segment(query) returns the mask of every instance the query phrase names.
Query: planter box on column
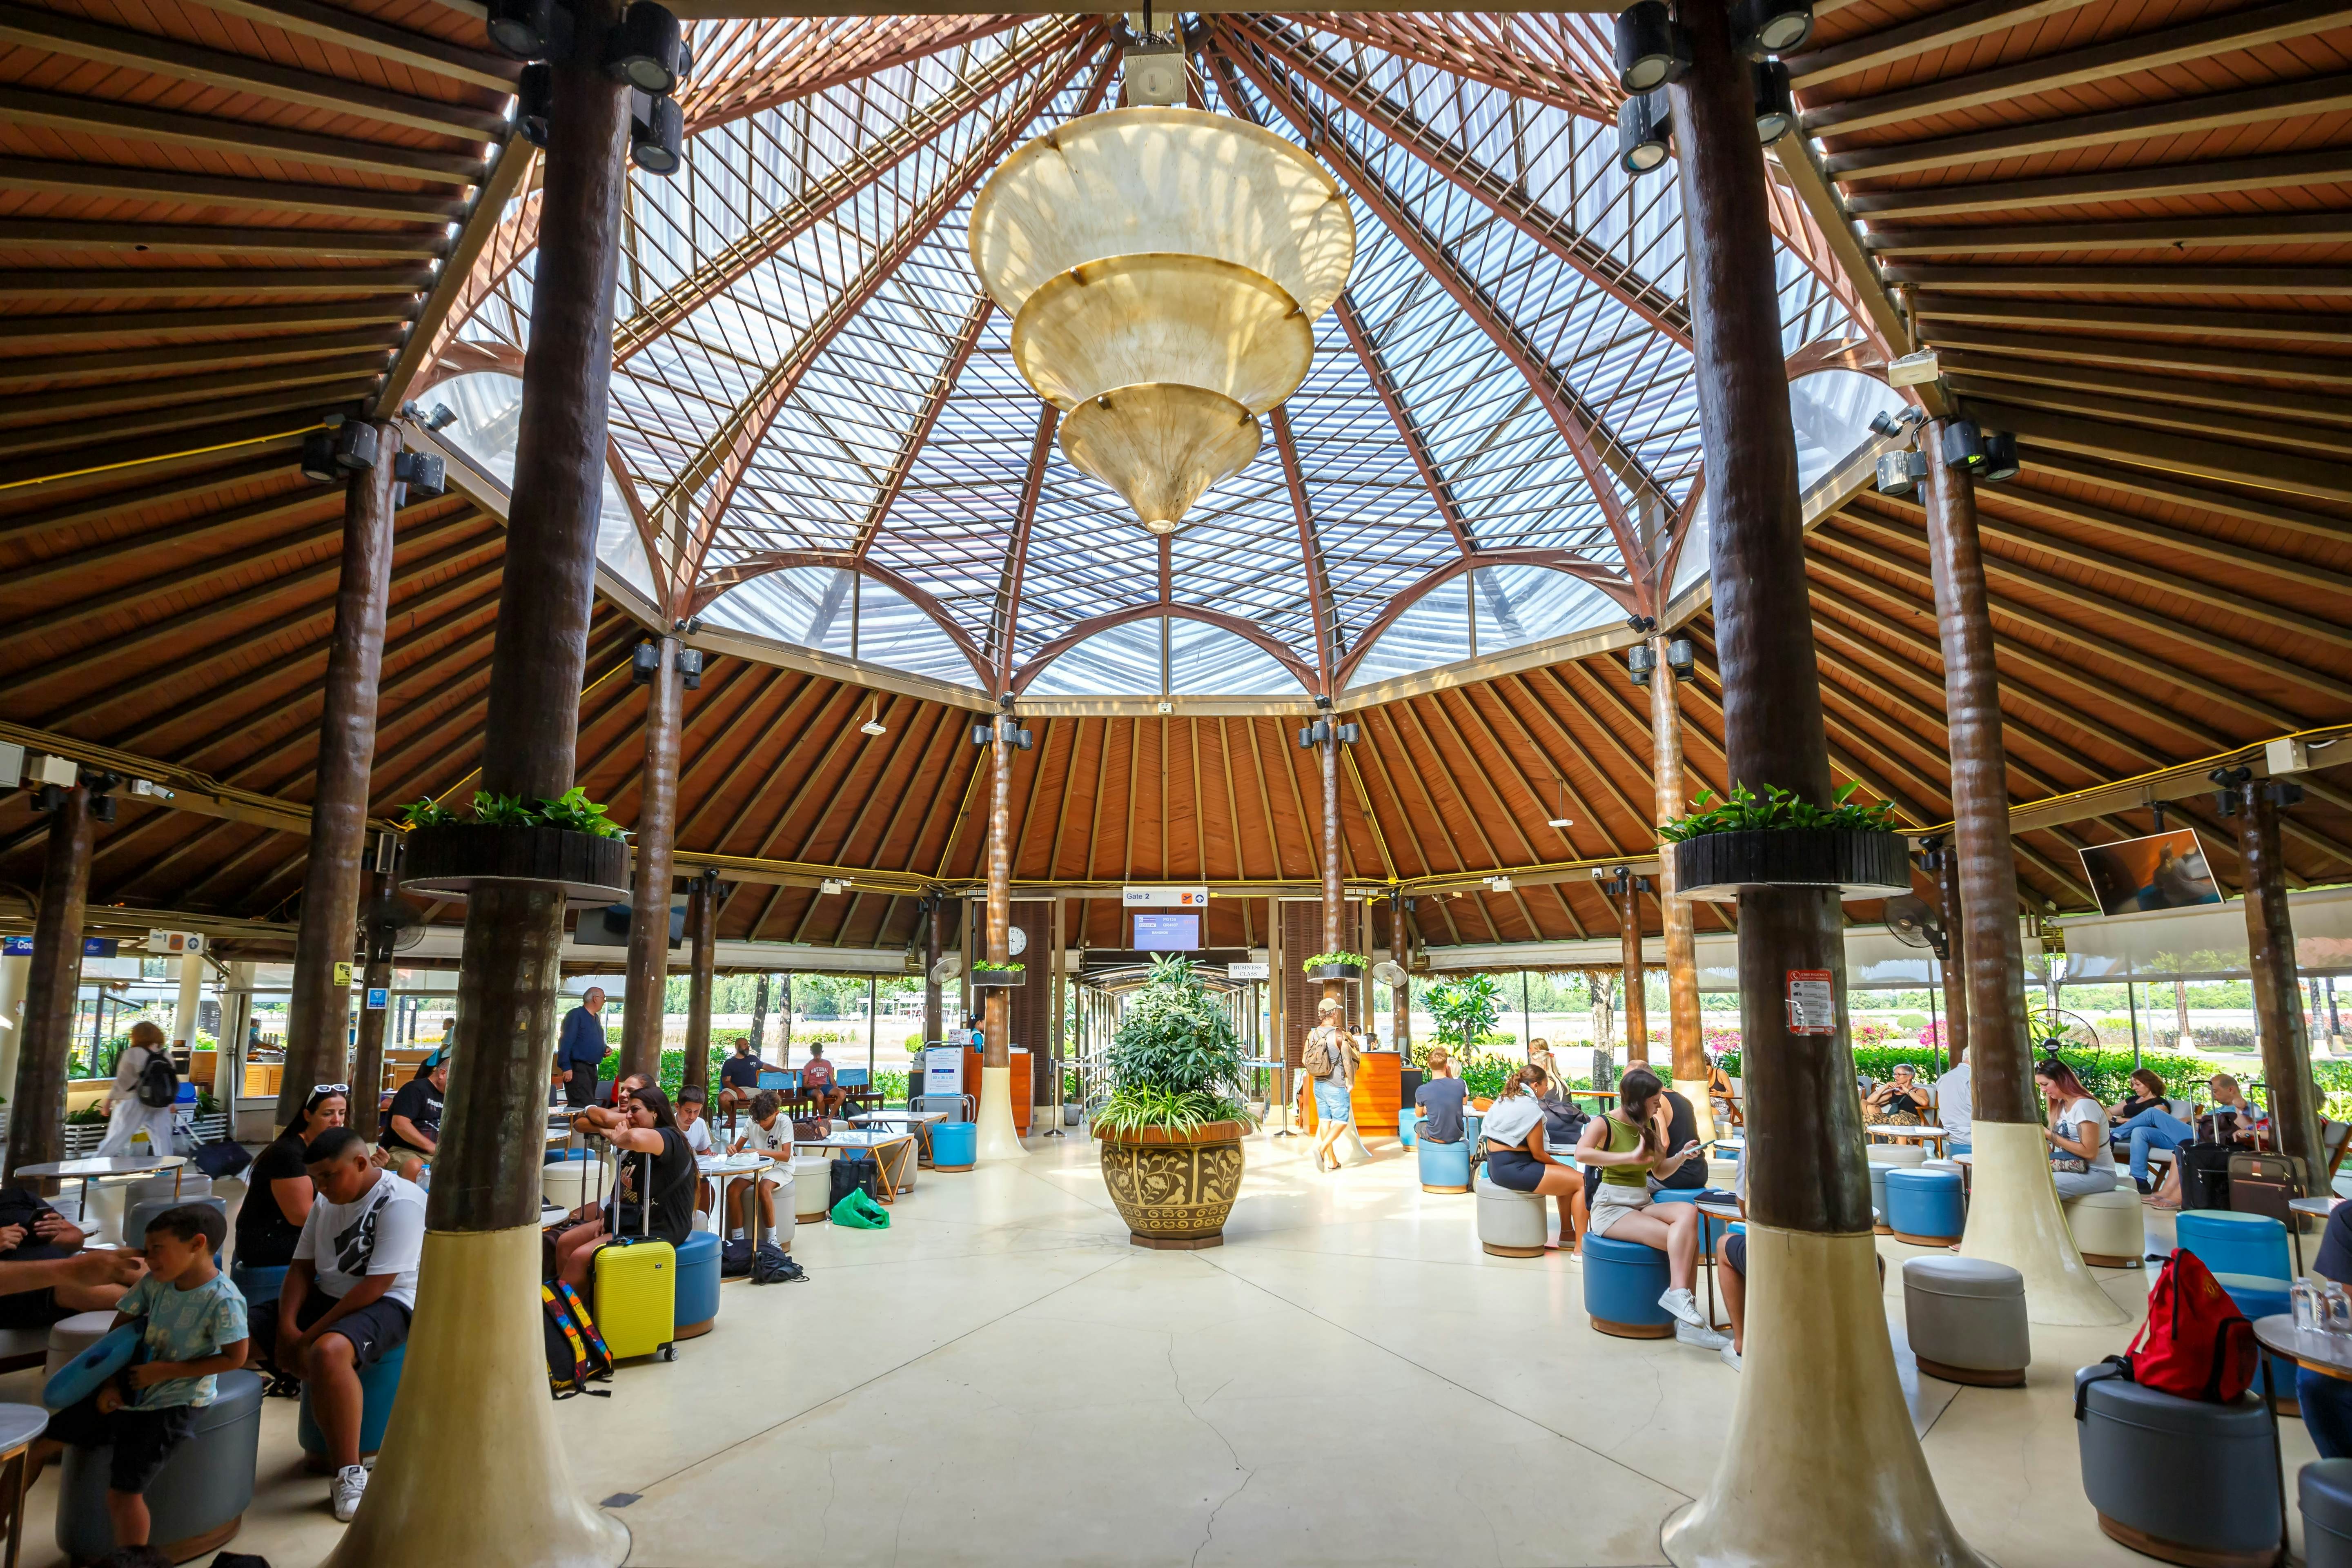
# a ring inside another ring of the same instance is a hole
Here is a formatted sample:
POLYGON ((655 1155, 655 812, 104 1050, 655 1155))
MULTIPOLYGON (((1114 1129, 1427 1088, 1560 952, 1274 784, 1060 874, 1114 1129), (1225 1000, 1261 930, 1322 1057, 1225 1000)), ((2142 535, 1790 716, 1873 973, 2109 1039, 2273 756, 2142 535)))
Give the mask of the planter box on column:
POLYGON ((1350 963, 1328 963, 1317 966, 1310 972, 1310 978, 1321 981, 1353 981, 1361 979, 1363 972, 1362 966, 1350 963))
POLYGON ((537 883, 562 885, 570 902, 590 904, 626 903, 630 898, 628 855, 625 840, 541 826, 507 826, 480 824, 457 824, 414 830, 406 836, 402 884, 404 891, 462 894, 479 885, 537 883))
POLYGON ((970 976, 970 983, 975 989, 1013 988, 1024 985, 1026 971, 982 970, 976 968, 970 976))
POLYGON ((1677 892, 1684 896, 1715 901, 1734 901, 1743 888, 1835 887, 1846 900, 1888 898, 1910 891, 1910 870, 1905 837, 1899 833, 1846 829, 1784 828, 1732 831, 1702 835, 1666 847, 1675 857, 1677 892))

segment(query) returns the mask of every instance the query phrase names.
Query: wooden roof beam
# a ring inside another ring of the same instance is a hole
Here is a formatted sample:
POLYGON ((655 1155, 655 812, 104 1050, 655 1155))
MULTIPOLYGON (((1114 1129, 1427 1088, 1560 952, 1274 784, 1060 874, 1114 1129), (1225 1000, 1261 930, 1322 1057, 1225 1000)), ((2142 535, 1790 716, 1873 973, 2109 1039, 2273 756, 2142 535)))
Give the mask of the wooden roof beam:
POLYGON ((0 188, 95 196, 179 205, 272 211, 394 223, 450 222, 462 216, 463 205, 448 195, 390 192, 362 186, 311 185, 275 181, 221 178, 169 169, 114 167, 90 163, 20 158, 0 161, 0 188))
POLYGON ((1873 29, 1855 37, 1787 58, 1793 86, 1801 89, 1877 68, 1955 47, 1970 40, 2073 11, 2090 0, 1977 0, 1971 4, 1931 14, 1900 25, 1873 29))
POLYGON ((362 384, 381 373, 389 357, 391 344, 381 344, 360 353, 345 353, 321 363, 294 362, 237 371, 48 391, 0 413, 0 427, 31 426, 32 435, 50 433, 56 426, 44 422, 69 413, 97 414, 150 405, 176 404, 217 394, 310 386, 325 383, 362 384))
POLYGON ((2338 74, 2189 99, 2174 99, 2128 109, 2035 121, 1977 132, 1828 153, 1822 160, 1826 172, 1838 179, 1878 178, 2128 142, 2175 138, 2239 125, 2336 113, 2352 108, 2352 81, 2338 74))
POLYGON ((1932 292, 1915 295, 1914 311, 1923 321, 1955 321, 1980 324, 2012 324, 2041 328, 2085 328, 2124 332, 2168 333, 2229 340, 2284 341, 2352 347, 2352 321, 2319 312, 2239 311, 2087 303, 2070 300, 1979 300, 1962 295, 1932 292))
MULTIPOLYGON (((2227 412, 2209 400, 2183 398, 2175 404, 2165 392, 2147 392, 2145 386, 2116 395, 2080 387, 2060 387, 2006 375, 1983 376, 1954 367, 1947 375, 1964 400, 1987 400, 2063 414, 2074 414, 2245 442, 2250 461, 2267 448, 2284 448, 2341 462, 2352 458, 2352 432, 2287 421, 2288 417, 2325 417, 2318 410, 2305 408, 2305 398, 2273 395, 2251 405, 2264 412, 2250 414, 2227 412)), ((2336 418, 2346 411, 2338 402, 2336 418)), ((2352 472, 2344 480, 2352 486, 2352 472)))
POLYGON ((2113 458, 2172 473, 2352 502, 2352 467, 2280 452, 2065 416, 2009 402, 1981 399, 1973 401, 1970 414, 1989 427, 2016 434, 2021 446, 2042 447, 2070 454, 2113 458))
POLYGON ((1846 210, 1869 219, 1883 217, 1891 222, 2024 210, 2037 207, 2168 200, 2189 196, 2340 183, 2352 176, 2352 149, 2333 149, 2276 156, 2127 167, 2045 177, 1922 186, 1896 191, 1847 193, 1846 210))
POLYGON ((88 313, 69 315, 0 317, 0 342, 17 352, 33 343, 64 343, 85 338, 171 337, 184 333, 235 332, 234 339, 202 345, 210 349, 248 351, 265 349, 279 335, 404 324, 409 321, 414 307, 394 296, 353 302, 212 310, 88 313))
MULTIPOLYGON (((74 353, 0 358, 0 388, 20 388, 37 382, 129 375, 161 370, 183 371, 225 365, 256 367, 320 359, 357 352, 373 359, 393 354, 403 342, 404 331, 396 326, 314 337, 284 336, 74 353)), ((234 384, 267 386, 273 384, 267 377, 237 380, 234 384)), ((134 384, 113 390, 132 394, 141 384, 134 384)))
MULTIPOLYGON (((507 205, 536 163, 526 142, 518 135, 503 142, 485 180, 474 191, 468 211, 449 243, 446 257, 420 309, 406 345, 387 373, 374 406, 378 418, 397 410, 441 341, 445 325, 467 293, 478 257, 501 228, 507 205)), ((622 482, 623 493, 632 493, 625 479, 622 482)))
POLYGON ((0 87, 0 119, 89 135, 130 137, 167 145, 287 162, 308 167, 444 184, 470 184, 481 179, 484 164, 479 157, 301 132, 210 116, 166 111, 143 106, 39 91, 11 84, 0 87))
POLYGON ((1337 699, 1339 631, 1336 626, 1337 605, 1331 591, 1328 563, 1304 480, 1304 473, 1286 411, 1277 405, 1268 416, 1297 533, 1316 639, 1318 694, 1337 699))
POLYGON ((2196 266, 2132 267, 2101 266, 1969 266, 1906 264, 1884 268, 1888 282, 1916 288, 1996 293, 2078 292, 2212 295, 2275 294, 2322 297, 2352 295, 2352 276, 2340 268, 2196 266))
POLYGON ((343 229, 286 227, 241 227, 135 222, 90 222, 38 218, 0 218, 0 246, 42 251, 132 252, 211 256, 224 254, 298 256, 317 258, 347 257, 364 259, 436 258, 443 253, 444 238, 439 231, 371 232, 343 229))
POLYGON ((2287 212, 2241 216, 2208 217, 2182 216, 2141 219, 2036 225, 1895 226, 1874 226, 1862 238, 1861 244, 1874 256, 1906 254, 1951 254, 1969 258, 2005 253, 2155 249, 2169 252, 2201 247, 2336 245, 2352 241, 2352 213, 2287 212))
POLYGON ((521 62, 423 33, 384 24, 362 14, 307 0, 198 0, 206 9, 244 18, 296 36, 316 38, 360 55, 493 90, 511 91, 521 71, 521 62))
POLYGON ((2231 52, 2286 42, 2352 23, 2352 7, 2338 0, 2287 0, 2152 32, 2111 38, 2088 47, 1877 95, 1808 108, 1803 116, 1804 133, 1815 137, 1851 134, 1996 102, 2006 102, 2231 52))
POLYGON ((257 295, 394 297, 418 295, 432 286, 435 274, 430 267, 241 269, 79 268, 0 272, 0 300, 23 301, 86 299, 114 300, 146 298, 257 295))
POLYGON ((251 396, 208 402, 185 402, 102 420, 77 420, 26 428, 0 436, 0 484, 13 484, 56 470, 80 470, 89 464, 60 454, 59 448, 100 448, 107 461, 126 466, 151 453, 161 457, 184 452, 200 444, 198 436, 167 434, 194 428, 221 431, 212 421, 227 421, 227 430, 250 430, 255 422, 265 426, 255 437, 298 437, 330 412, 352 413, 374 384, 374 372, 364 379, 337 384, 295 385, 251 396), (276 414, 273 419, 248 423, 246 416, 276 414), (37 461, 8 463, 5 459, 26 458, 44 453, 37 461), (112 445, 120 437, 151 437, 112 445))
MULTIPOLYGON (((294 450, 319 415, 336 408, 289 394, 201 408, 186 418, 147 416, 78 426, 74 435, 89 443, 109 443, 101 465, 55 454, 8 460, 5 441, 0 441, 0 487, 47 486, 42 494, 82 493, 99 484, 142 475, 196 474, 195 491, 215 488, 211 476, 239 458, 294 450), (281 411, 290 403, 309 405, 310 413, 290 416, 281 411)), ((175 480, 143 490, 124 491, 123 507, 134 504, 129 495, 165 500, 193 492, 175 480)), ((53 526, 52 519, 87 517, 90 502, 43 513, 40 527, 53 526)), ((0 539, 13 536, 19 525, 14 521, 0 528, 0 539)), ((56 444, 43 441, 30 450, 56 444)))
POLYGON ((908 430, 883 484, 860 527, 854 554, 863 562, 904 489, 914 466, 980 340, 993 308, 993 300, 983 291, 977 292, 950 352, 935 375, 921 409, 908 430))
MULTIPOLYGON (((2154 378, 2185 393, 2194 378, 2210 374, 2234 374, 2352 388, 2352 360, 2305 354, 2278 354, 2220 348, 2207 342, 2174 343, 2158 341, 2112 339, 2044 332, 2012 332, 1964 324, 1939 326, 1935 337, 1938 349, 1984 366, 1991 355, 2069 365, 2115 365, 2189 374, 2154 378)), ((2210 393, 2248 391, 2209 383, 2200 389, 2210 393)))
MULTIPOLYGON (((2024 469, 2114 489, 2161 503, 2182 505, 2227 518, 2283 529, 2301 538, 2336 543, 2352 534, 2352 524, 2336 517, 2294 508, 2263 498, 2186 484, 2147 470, 2090 461, 2059 451, 2045 449, 2020 454, 2024 469)), ((2134 527, 2147 527, 2135 520, 2134 527)))

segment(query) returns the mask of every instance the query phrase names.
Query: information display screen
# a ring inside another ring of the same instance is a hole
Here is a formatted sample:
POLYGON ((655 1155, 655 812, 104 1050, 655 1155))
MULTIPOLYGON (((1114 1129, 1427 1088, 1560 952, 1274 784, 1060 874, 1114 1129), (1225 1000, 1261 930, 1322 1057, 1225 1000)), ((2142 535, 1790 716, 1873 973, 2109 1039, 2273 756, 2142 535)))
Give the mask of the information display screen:
POLYGON ((1200 947, 1200 915, 1196 913, 1164 913, 1138 911, 1133 914, 1133 945, 1136 950, 1152 952, 1194 951, 1200 947))

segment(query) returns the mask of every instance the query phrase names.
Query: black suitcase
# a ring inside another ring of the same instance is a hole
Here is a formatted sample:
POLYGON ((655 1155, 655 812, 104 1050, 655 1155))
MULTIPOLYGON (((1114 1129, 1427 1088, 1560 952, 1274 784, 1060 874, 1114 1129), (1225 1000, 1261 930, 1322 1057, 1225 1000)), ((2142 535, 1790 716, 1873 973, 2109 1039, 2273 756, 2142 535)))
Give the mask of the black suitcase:
POLYGON ((2181 1146, 2177 1152, 2181 1176, 2181 1206, 2185 1209, 2230 1209, 2230 1168, 2232 1151, 2226 1145, 2215 1143, 2194 1143, 2181 1146))
POLYGON ((878 1168, 872 1155, 862 1154, 845 1154, 831 1163, 828 1209, 836 1205, 852 1191, 862 1191, 878 1202, 881 1194, 878 1168))

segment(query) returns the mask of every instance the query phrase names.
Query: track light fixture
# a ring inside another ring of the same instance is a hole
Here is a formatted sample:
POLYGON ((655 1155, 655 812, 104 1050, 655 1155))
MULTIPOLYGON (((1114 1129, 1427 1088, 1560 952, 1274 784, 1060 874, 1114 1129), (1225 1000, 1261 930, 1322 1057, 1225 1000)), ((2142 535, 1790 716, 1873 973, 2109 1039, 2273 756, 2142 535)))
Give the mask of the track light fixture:
POLYGON ((395 457, 394 471, 395 481, 413 493, 427 499, 442 496, 446 490, 446 462, 442 457, 417 452, 404 452, 395 457))
POLYGON ((2020 467, 2014 434, 2000 432, 1984 432, 1982 437, 1984 464, 1978 476, 1986 483, 2003 483, 2015 477, 2020 467))
POLYGON ((887 733, 887 728, 878 719, 878 695, 873 699, 868 720, 859 727, 860 732, 870 737, 878 737, 887 733))
POLYGON ((1655 650, 1644 642, 1627 650, 1627 664, 1632 685, 1644 689, 1650 685, 1656 661, 1655 650))
POLYGON ((1695 671, 1695 647, 1687 637, 1675 637, 1667 643, 1665 653, 1667 664, 1678 679, 1688 679, 1695 671))
POLYGON ((1356 723, 1337 721, 1328 717, 1319 717, 1297 731, 1297 745, 1302 749, 1307 749, 1336 740, 1340 744, 1355 744, 1360 738, 1360 729, 1356 723))
POLYGON ((1689 67, 1690 54, 1686 39, 1674 22, 1664 0, 1640 0, 1614 16, 1614 61, 1621 85, 1629 95, 1645 94, 1679 78, 1689 67))
POLYGON ((634 684, 648 684, 655 679, 660 669, 660 655, 658 647, 653 640, 640 640, 632 652, 632 680, 634 684))
POLYGON ((608 39, 605 67, 607 73, 646 93, 658 96, 673 93, 683 79, 686 68, 682 30, 678 18, 667 8, 649 0, 637 0, 629 5, 608 39))
POLYGON ((1672 122, 1671 109, 1666 89, 1660 88, 1645 94, 1632 96, 1620 104, 1618 118, 1620 166, 1626 174, 1637 175, 1654 172, 1664 164, 1671 153, 1672 122))
POLYGON ((681 647, 677 652, 676 660, 683 689, 688 690, 698 689, 704 671, 704 655, 700 649, 681 647))
POLYGON ((1800 50, 1811 37, 1814 22, 1811 0, 1734 0, 1729 16, 1736 51, 1751 59, 1762 59, 1800 50))
POLYGON ((639 89, 632 89, 631 161, 639 168, 662 176, 674 174, 683 163, 683 113, 675 98, 649 95, 639 89))
POLYGON ((515 58, 529 61, 562 58, 569 55, 574 28, 573 13, 556 0, 488 0, 487 26, 490 42, 500 51, 515 58))
POLYGON ((976 723, 971 730, 972 743, 981 746, 989 746, 997 739, 1000 730, 1005 744, 1022 750, 1033 749, 1034 740, 1032 731, 1020 727, 1011 715, 1005 714, 989 721, 976 723))
POLYGON ((1882 437, 1897 437, 1905 434, 1925 422, 1927 416, 1925 409, 1914 405, 1906 405, 1892 412, 1883 410, 1873 416, 1869 428, 1882 437))
POLYGON ((1752 66, 1754 113, 1759 142, 1769 146, 1788 133, 1798 122, 1788 68, 1776 61, 1759 61, 1752 66))
POLYGON ((299 462, 299 471, 307 478, 322 484, 341 484, 351 473, 373 468, 379 448, 373 426, 355 420, 341 420, 331 427, 307 436, 299 462))
POLYGON ((1941 440, 1941 460, 1947 468, 1974 470, 1982 468, 1985 458, 1981 432, 1973 421, 1955 420, 1945 424, 1941 440))
POLYGON ((1875 464, 1875 487, 1880 493, 1894 496, 1910 494, 1928 472, 1926 455, 1915 450, 1904 450, 1882 455, 1875 464))
POLYGON ((534 145, 544 149, 548 142, 552 98, 552 73, 550 65, 541 62, 525 65, 518 82, 517 125, 523 137, 534 145))

